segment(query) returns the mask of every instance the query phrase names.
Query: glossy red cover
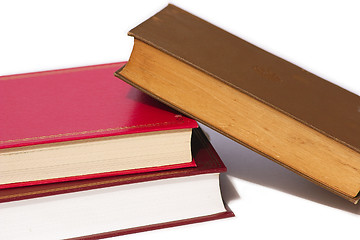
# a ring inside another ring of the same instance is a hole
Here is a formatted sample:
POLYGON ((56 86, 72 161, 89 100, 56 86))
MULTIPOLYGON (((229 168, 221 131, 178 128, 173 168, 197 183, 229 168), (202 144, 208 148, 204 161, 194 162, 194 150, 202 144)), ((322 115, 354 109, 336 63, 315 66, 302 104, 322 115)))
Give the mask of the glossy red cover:
POLYGON ((126 62, 115 63, 68 69, 16 75, 0 77, 0 149, 47 143, 136 133, 188 128, 197 128, 197 122, 184 116, 116 78, 113 73, 126 62))
MULTIPOLYGON (((75 140, 147 132, 191 128, 199 127, 195 121, 186 117, 120 80, 112 75, 117 69, 125 64, 125 62, 114 63, 67 69, 0 77, 0 150, 15 147, 75 140)), ((31 185, 84 179, 145 172, 195 166, 194 162, 189 163, 131 170, 101 173, 35 181, 6 184, 0 185, 0 189, 31 185)))

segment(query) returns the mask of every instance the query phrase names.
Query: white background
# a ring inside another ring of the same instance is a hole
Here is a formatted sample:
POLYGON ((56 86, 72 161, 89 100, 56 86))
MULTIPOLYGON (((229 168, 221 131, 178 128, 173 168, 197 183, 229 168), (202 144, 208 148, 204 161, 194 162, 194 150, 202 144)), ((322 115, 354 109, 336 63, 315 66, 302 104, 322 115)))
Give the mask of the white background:
MULTIPOLYGON (((360 213, 360 206, 352 204, 332 194, 253 152, 210 130, 205 128, 211 137, 211 141, 228 168, 228 173, 221 177, 224 199, 235 213, 237 217, 228 219, 125 236, 129 239, 217 239, 221 238, 232 239, 341 239, 348 238, 357 239, 359 235, 360 213)), ((5 75, 114 62, 128 60, 131 51, 133 39, 127 36, 128 31, 167 5, 168 1, 61 1, 0 1, 0 75, 5 75)), ((353 92, 360 95, 360 5, 359 1, 203 1, 196 1, 171 1, 176 5, 266 50, 271 52, 353 92)))

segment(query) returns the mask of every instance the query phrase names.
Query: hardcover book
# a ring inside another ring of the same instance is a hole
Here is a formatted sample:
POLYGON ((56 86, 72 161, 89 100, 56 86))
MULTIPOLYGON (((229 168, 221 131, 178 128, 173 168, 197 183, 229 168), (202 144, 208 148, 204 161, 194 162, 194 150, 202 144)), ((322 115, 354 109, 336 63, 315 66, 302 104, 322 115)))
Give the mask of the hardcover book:
POLYGON ((97 239, 188 224, 235 216, 222 202, 219 184, 219 174, 227 169, 200 129, 194 129, 192 148, 193 154, 197 167, 134 174, 73 181, 6 189, 0 190, 0 239, 63 239, 67 238, 86 239, 97 239))
POLYGON ((0 77, 0 189, 53 182, 159 170, 195 166, 191 155, 190 142, 192 129, 197 127, 197 122, 186 117, 150 97, 113 76, 113 72, 125 63, 121 62, 101 65, 0 77))
POLYGON ((121 79, 204 124, 333 192, 353 202, 357 202, 359 198, 360 182, 360 97, 249 43, 173 5, 167 7, 130 31, 129 35, 134 37, 134 46, 129 62, 114 74, 121 79))

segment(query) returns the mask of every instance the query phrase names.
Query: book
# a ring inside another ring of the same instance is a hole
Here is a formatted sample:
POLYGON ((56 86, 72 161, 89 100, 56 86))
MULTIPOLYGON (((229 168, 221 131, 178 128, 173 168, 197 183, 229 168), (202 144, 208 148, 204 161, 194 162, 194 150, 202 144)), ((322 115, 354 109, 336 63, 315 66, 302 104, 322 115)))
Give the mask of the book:
POLYGON ((173 5, 168 6, 130 31, 129 35, 134 37, 134 45, 129 62, 115 73, 119 78, 241 144, 333 192, 353 202, 357 202, 359 198, 360 182, 360 116, 359 112, 360 98, 356 95, 247 42, 173 5))
POLYGON ((150 97, 113 76, 113 72, 125 62, 98 65, 60 70, 0 77, 0 189, 20 186, 122 174, 195 166, 191 155, 190 144, 192 129, 197 127, 196 121, 186 117, 150 97))
POLYGON ((80 238, 85 239, 97 239, 169 227, 235 216, 223 203, 219 185, 219 174, 227 169, 201 130, 196 128, 192 137, 192 150, 197 167, 115 176, 93 179, 89 179, 0 190, 0 229, 0 239, 50 239, 80 238))

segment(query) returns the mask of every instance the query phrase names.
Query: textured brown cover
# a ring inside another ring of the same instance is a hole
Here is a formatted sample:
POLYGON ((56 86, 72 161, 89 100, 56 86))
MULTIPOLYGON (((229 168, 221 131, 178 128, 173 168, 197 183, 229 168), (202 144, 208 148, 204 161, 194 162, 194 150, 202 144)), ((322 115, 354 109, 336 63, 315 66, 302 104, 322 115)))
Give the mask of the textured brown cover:
POLYGON ((344 89, 302 69, 297 66, 259 48, 207 22, 172 5, 168 5, 167 7, 129 32, 130 35, 180 60, 185 62, 223 82, 286 114, 310 127, 360 153, 360 97, 344 89))

